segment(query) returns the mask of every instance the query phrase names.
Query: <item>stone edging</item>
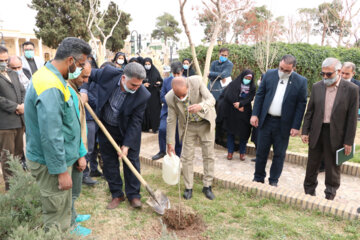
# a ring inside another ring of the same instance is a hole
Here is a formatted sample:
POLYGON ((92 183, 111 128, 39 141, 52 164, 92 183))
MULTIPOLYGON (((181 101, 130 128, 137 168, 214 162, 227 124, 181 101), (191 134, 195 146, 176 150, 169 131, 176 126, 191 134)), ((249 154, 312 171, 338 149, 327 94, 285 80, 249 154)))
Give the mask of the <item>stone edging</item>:
MULTIPOLYGON (((287 151, 285 159, 285 162, 287 162, 306 167, 308 158, 307 154, 303 154, 291 152, 287 151)), ((341 173, 357 177, 360 177, 360 163, 346 162, 340 166, 341 173)), ((256 155, 256 151, 254 146, 249 146, 248 144, 247 148, 246 153, 252 155, 256 155)), ((215 148, 220 149, 226 149, 220 145, 216 145, 215 148)), ((271 149, 269 153, 270 160, 273 156, 273 152, 271 149)))
MULTIPOLYGON (((240 179, 224 174, 220 173, 215 175, 214 182, 226 188, 238 189, 240 191, 249 192, 253 192, 260 197, 273 198, 287 204, 309 210, 318 210, 325 214, 330 214, 347 219, 359 219, 359 215, 356 208, 347 204, 331 201, 321 198, 308 195, 279 187, 273 187, 269 185, 240 179)), ((140 161, 145 164, 162 169, 162 162, 158 161, 153 161, 149 158, 140 156, 140 161)), ((202 167, 194 167, 194 176, 203 179, 202 167)))

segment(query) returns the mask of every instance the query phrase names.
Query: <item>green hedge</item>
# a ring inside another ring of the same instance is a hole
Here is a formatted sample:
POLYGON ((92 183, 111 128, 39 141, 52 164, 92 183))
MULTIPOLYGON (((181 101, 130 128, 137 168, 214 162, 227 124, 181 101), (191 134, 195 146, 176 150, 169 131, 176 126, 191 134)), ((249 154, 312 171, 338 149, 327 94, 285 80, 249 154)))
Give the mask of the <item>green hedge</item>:
MULTIPOLYGON (((320 80, 321 65, 323 60, 328 57, 335 57, 339 59, 343 62, 348 61, 354 62, 359 70, 360 68, 360 48, 354 48, 348 49, 343 47, 339 48, 325 47, 303 43, 292 44, 282 43, 275 43, 279 48, 277 56, 273 66, 270 68, 277 68, 281 57, 286 54, 291 54, 295 56, 297 60, 297 64, 296 71, 307 78, 309 82, 307 87, 310 91, 312 84, 320 80)), ((218 59, 218 52, 220 47, 226 47, 230 49, 230 54, 229 58, 234 64, 232 78, 235 79, 244 69, 248 68, 252 70, 256 73, 256 79, 259 79, 261 73, 257 65, 254 55, 254 46, 230 44, 230 45, 215 46, 212 56, 212 61, 218 59)), ((207 48, 203 46, 196 47, 200 67, 204 66, 207 48)), ((180 59, 188 58, 192 58, 190 48, 179 51, 180 59)))

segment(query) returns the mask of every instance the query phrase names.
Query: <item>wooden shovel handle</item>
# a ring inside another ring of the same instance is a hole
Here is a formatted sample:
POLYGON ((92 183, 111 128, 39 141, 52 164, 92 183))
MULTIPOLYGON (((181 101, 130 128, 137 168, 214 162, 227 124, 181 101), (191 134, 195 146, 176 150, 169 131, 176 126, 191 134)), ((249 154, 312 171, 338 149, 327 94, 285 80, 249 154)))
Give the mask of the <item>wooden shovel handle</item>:
MULTIPOLYGON (((107 138, 113 146, 117 152, 122 153, 121 149, 120 148, 110 134, 102 123, 98 118, 95 113, 87 102, 86 101, 84 105, 90 114, 94 119, 101 129, 107 138)), ((145 186, 149 185, 147 183, 140 174, 137 170, 132 164, 126 156, 122 156, 124 157, 122 158, 133 173, 144 186, 145 186)))

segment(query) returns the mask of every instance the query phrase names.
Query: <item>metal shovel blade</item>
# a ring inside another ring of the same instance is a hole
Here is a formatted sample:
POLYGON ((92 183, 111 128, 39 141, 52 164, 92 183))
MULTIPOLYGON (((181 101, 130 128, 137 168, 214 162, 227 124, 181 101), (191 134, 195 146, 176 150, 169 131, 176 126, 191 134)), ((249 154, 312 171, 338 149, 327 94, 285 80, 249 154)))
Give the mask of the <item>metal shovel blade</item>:
POLYGON ((166 209, 170 209, 170 202, 167 196, 159 190, 156 190, 153 195, 154 196, 150 196, 146 202, 149 206, 153 208, 155 212, 161 215, 163 215, 164 214, 166 209))

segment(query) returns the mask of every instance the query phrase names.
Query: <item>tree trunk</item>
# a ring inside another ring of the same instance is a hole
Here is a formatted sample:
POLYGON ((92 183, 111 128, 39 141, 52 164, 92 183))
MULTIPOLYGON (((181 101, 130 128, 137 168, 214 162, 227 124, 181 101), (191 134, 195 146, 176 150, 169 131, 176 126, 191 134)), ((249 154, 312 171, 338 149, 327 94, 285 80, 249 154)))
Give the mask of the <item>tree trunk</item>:
POLYGON ((221 24, 222 18, 218 18, 215 26, 213 34, 212 33, 210 44, 207 50, 206 58, 205 63, 204 70, 203 81, 206 85, 207 84, 210 67, 211 59, 214 46, 216 42, 216 40, 220 31, 221 24))
POLYGON ((186 3, 186 0, 183 2, 180 0, 179 0, 180 8, 180 13, 183 26, 186 34, 188 38, 189 44, 190 46, 193 59, 193 62, 195 66, 195 69, 198 75, 202 76, 202 74, 199 63, 197 57, 197 55, 195 47, 192 41, 191 35, 186 21, 184 15, 184 7, 186 3))
POLYGON ((326 38, 326 32, 327 30, 324 26, 322 34, 321 46, 324 46, 325 36, 326 38))

